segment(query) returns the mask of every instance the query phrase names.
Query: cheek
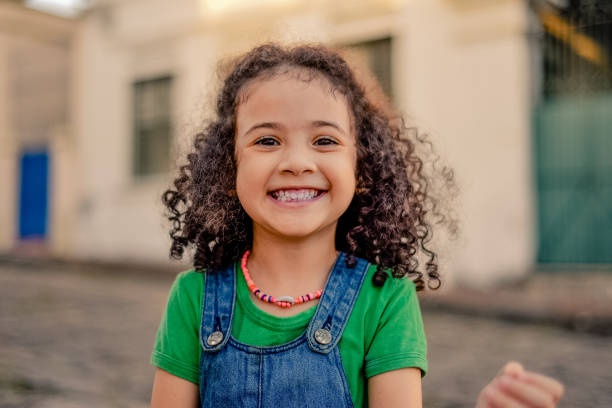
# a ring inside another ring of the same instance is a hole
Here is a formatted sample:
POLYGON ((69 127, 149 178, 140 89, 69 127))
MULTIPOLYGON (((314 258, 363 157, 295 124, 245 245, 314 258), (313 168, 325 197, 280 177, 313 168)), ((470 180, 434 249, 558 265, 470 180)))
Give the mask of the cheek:
POLYGON ((248 193, 248 189, 249 183, 248 177, 245 176, 250 173, 247 172, 249 171, 245 171, 245 167, 237 164, 236 175, 236 191, 239 199, 241 203, 244 207, 243 201, 248 193))
POLYGON ((238 175, 236 182, 236 195, 239 202, 242 207, 242 209, 246 212, 249 217, 252 217, 252 211, 251 207, 248 203, 253 203, 252 194, 251 195, 248 188, 249 184, 245 180, 238 175))
POLYGON ((358 165, 357 160, 357 154, 356 149, 353 153, 350 161, 351 163, 350 167, 352 176, 352 182, 356 187, 357 183, 359 173, 357 165, 358 165))
POLYGON ((347 198, 350 202, 355 190, 357 182, 357 172, 355 160, 347 158, 346 160, 338 160, 330 170, 329 174, 333 176, 332 182, 347 198))
POLYGON ((239 200, 244 209, 247 210, 249 206, 261 193, 265 185, 265 176, 255 160, 251 160, 247 157, 243 157, 236 161, 236 192, 239 200))

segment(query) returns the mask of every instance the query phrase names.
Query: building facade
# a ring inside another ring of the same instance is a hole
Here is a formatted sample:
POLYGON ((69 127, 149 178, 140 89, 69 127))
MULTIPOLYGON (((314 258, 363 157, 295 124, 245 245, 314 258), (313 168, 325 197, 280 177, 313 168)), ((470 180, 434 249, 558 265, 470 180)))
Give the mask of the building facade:
POLYGON ((197 1, 166 2, 162 1, 99 1, 84 19, 79 48, 78 122, 79 156, 85 158, 78 173, 88 181, 81 192, 76 239, 78 256, 147 260, 159 263, 167 258, 168 238, 160 216, 159 196, 171 181, 166 170, 176 159, 167 151, 182 151, 188 143, 190 127, 197 126, 210 101, 209 92, 217 86, 217 61, 266 40, 292 41, 315 40, 336 44, 370 46, 380 53, 373 61, 388 60, 387 80, 396 103, 415 123, 428 132, 457 174, 461 192, 459 216, 462 236, 450 260, 444 266, 454 276, 473 281, 490 281, 502 276, 523 274, 534 266, 533 210, 531 201, 530 132, 530 58, 527 38, 528 11, 523 1, 336 1, 269 1, 265 2, 197 1), (149 117, 165 118, 159 124, 146 123, 149 117))
MULTIPOLYGON (((74 258, 158 264, 168 262, 169 239, 160 197, 171 181, 171 172, 205 117, 218 82, 217 63, 263 41, 319 41, 350 47, 367 63, 408 120, 427 133, 446 162, 454 169, 459 187, 459 199, 452 204, 459 223, 459 240, 440 242, 441 262, 447 281, 479 286, 515 279, 536 269, 539 254, 537 188, 535 177, 532 123, 542 81, 539 71, 540 52, 531 33, 543 28, 541 20, 527 2, 520 0, 360 0, 318 1, 290 0, 176 0, 98 0, 74 25, 78 28, 71 46, 70 117, 66 150, 70 150, 68 193, 54 188, 49 196, 70 202, 54 209, 49 234, 52 254, 74 258), (59 208, 71 209, 67 219, 59 208)), ((4 199, 1 214, 11 232, 2 231, 2 251, 15 247, 15 209, 4 199)), ((0 103, 0 116, 7 102, 6 79, 0 103)), ((4 149, 5 167, 17 148, 12 137, 13 154, 4 149)), ((6 184, 15 178, 4 174, 6 184)))
POLYGON ((72 245, 75 228, 73 215, 76 202, 76 183, 73 170, 76 158, 75 140, 73 136, 71 106, 73 50, 73 43, 77 30, 77 22, 31 10, 10 2, 2 2, 0 6, 0 230, 0 252, 15 251, 30 254, 52 253, 61 256, 70 256, 73 252, 72 245))

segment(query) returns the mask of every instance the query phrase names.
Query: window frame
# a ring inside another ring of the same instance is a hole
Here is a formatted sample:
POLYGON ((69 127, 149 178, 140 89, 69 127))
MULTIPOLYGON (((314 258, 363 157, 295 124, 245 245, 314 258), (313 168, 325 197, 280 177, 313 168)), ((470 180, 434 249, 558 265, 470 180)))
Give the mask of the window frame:
POLYGON ((138 79, 132 82, 133 111, 132 116, 132 150, 131 175, 136 178, 142 178, 163 173, 170 169, 170 151, 173 134, 173 95, 174 77, 169 74, 142 79, 138 79), (156 143, 166 150, 166 155, 155 157, 151 152, 147 153, 143 147, 156 143), (147 93, 151 99, 146 101, 147 93), (145 112, 147 108, 151 112, 145 112), (154 140, 160 138, 164 140, 154 140))

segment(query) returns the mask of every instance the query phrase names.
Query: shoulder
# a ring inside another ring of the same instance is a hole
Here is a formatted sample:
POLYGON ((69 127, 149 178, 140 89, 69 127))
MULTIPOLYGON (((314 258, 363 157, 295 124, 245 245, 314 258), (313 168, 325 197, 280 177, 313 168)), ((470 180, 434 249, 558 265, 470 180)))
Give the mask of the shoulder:
POLYGON ((376 265, 370 265, 355 305, 355 314, 361 320, 366 334, 366 341, 372 341, 380 333, 381 329, 402 332, 406 329, 410 330, 409 326, 419 326, 421 321, 421 315, 418 297, 414 283, 408 277, 398 278, 391 277, 390 273, 383 286, 377 286, 371 281, 376 269, 376 265))
POLYGON ((203 273, 195 270, 188 270, 179 273, 175 278, 173 285, 173 289, 189 290, 199 286, 200 288, 203 284, 203 273))
POLYGON ((370 377, 384 372, 409 367, 419 367, 424 373, 427 369, 426 352, 426 344, 418 298, 415 285, 409 277, 393 278, 390 273, 383 286, 377 286, 373 284, 372 279, 376 270, 376 265, 369 265, 361 290, 359 294, 345 332, 348 338, 345 343, 355 347, 359 347, 363 354, 364 368, 366 377, 370 377))
POLYGON ((420 310, 418 297, 414 283, 408 277, 398 278, 391 277, 390 272, 386 272, 390 275, 382 286, 375 286, 372 279, 376 270, 376 265, 369 265, 360 291, 355 304, 353 314, 351 317, 362 321, 363 326, 368 328, 367 332, 372 338, 380 326, 393 322, 393 324, 406 323, 406 321, 415 318, 420 319, 420 310))
POLYGON ((201 272, 198 272, 194 270, 190 270, 179 273, 176 277, 169 294, 169 302, 190 303, 201 303, 201 298, 203 290, 204 280, 201 272))
POLYGON ((376 272, 377 265, 369 264, 363 284, 362 289, 362 295, 366 297, 375 297, 379 302, 387 300, 396 299, 398 296, 402 298, 410 298, 417 299, 416 287, 413 281, 409 277, 393 278, 390 271, 385 271, 388 277, 382 286, 376 286, 373 282, 373 277, 376 272))
POLYGON ((195 271, 187 271, 177 274, 169 294, 166 309, 159 326, 151 361, 154 365, 176 376, 197 384, 199 380, 199 324, 201 317, 201 296, 203 285, 202 274, 195 271))

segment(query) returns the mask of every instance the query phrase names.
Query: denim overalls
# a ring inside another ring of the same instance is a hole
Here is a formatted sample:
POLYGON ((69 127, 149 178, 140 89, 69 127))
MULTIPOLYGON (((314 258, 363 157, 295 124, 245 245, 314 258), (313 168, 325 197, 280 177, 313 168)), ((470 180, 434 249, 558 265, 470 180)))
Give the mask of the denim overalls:
POLYGON ((340 254, 331 273, 315 313, 304 334, 290 342, 279 346, 261 347, 251 346, 238 342, 231 334, 236 285, 236 266, 231 266, 224 270, 205 275, 205 285, 200 340, 203 349, 200 365, 200 399, 202 407, 353 407, 351 398, 337 345, 351 312, 364 279, 368 265, 367 261, 358 258, 354 268, 346 267, 346 254, 340 254))

